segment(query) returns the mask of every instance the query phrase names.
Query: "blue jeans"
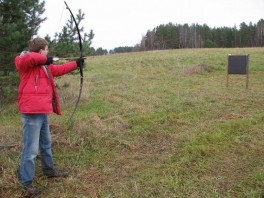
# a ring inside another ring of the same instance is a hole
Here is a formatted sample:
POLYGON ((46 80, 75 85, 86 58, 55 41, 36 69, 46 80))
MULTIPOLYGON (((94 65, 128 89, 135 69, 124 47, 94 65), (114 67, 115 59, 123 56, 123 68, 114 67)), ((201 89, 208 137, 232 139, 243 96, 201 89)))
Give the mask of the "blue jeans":
POLYGON ((43 173, 46 175, 51 175, 54 173, 55 169, 52 157, 51 146, 51 138, 48 119, 48 114, 22 114, 23 130, 23 147, 20 161, 19 176, 20 181, 23 186, 27 186, 31 185, 35 174, 35 159, 39 151, 43 173))

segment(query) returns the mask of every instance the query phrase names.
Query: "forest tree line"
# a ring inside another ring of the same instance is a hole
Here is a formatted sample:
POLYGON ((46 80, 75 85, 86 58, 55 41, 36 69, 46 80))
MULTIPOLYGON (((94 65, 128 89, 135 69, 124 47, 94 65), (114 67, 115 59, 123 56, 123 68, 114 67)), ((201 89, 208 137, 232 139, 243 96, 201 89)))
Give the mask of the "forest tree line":
POLYGON ((137 44, 134 48, 133 51, 158 50, 170 49, 189 48, 221 48, 244 47, 264 47, 264 20, 262 19, 255 24, 249 23, 248 25, 243 21, 238 28, 236 26, 232 27, 223 27, 211 28, 205 24, 204 25, 194 24, 190 25, 186 24, 182 25, 169 23, 165 25, 160 25, 152 30, 147 31, 146 35, 141 39, 141 43, 137 44))

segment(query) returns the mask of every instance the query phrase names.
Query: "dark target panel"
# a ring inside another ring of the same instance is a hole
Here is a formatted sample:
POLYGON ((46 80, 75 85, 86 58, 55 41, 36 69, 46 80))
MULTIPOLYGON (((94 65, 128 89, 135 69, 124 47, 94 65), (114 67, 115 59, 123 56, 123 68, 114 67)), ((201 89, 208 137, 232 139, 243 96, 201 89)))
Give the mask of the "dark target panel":
POLYGON ((246 81, 246 86, 248 89, 248 81, 249 63, 249 55, 228 55, 227 73, 227 85, 228 87, 229 75, 230 74, 236 74, 245 75, 247 76, 246 81))

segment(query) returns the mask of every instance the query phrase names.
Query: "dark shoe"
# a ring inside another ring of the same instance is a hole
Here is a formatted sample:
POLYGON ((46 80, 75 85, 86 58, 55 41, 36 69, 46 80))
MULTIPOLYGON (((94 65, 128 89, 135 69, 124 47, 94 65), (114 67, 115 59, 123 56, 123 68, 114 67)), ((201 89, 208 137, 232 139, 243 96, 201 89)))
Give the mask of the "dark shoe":
POLYGON ((27 186, 23 188, 26 190, 27 194, 27 196, 32 197, 32 196, 36 196, 41 194, 41 191, 38 189, 34 187, 30 186, 27 186))
POLYGON ((64 178, 68 176, 68 173, 64 172, 54 172, 53 174, 49 175, 46 176, 49 178, 60 177, 64 177, 64 178))

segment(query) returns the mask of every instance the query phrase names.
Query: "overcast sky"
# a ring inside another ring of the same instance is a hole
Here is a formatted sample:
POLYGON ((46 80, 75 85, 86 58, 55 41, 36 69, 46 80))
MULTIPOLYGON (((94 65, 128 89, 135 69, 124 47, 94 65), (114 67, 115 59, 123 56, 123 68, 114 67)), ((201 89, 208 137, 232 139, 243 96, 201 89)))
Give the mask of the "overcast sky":
MULTIPOLYGON (((92 42, 92 46, 96 49, 99 47, 109 50, 121 46, 133 46, 141 41, 142 36, 146 34, 147 30, 151 30, 161 24, 166 24, 170 22, 174 24, 182 24, 187 23, 190 25, 194 23, 201 25, 206 24, 210 27, 234 27, 235 25, 239 28, 240 23, 244 22, 248 24, 252 22, 253 24, 257 23, 260 19, 264 19, 264 0, 68 0, 66 1, 75 16, 80 8, 85 15, 85 19, 81 22, 80 27, 85 27, 85 32, 89 33, 91 29, 94 31, 95 36, 92 42)), ((46 0, 44 17, 48 17, 46 21, 42 23, 38 33, 42 38, 48 34, 54 39, 55 32, 61 32, 62 28, 70 17, 70 14, 65 5, 63 0, 46 0)))

